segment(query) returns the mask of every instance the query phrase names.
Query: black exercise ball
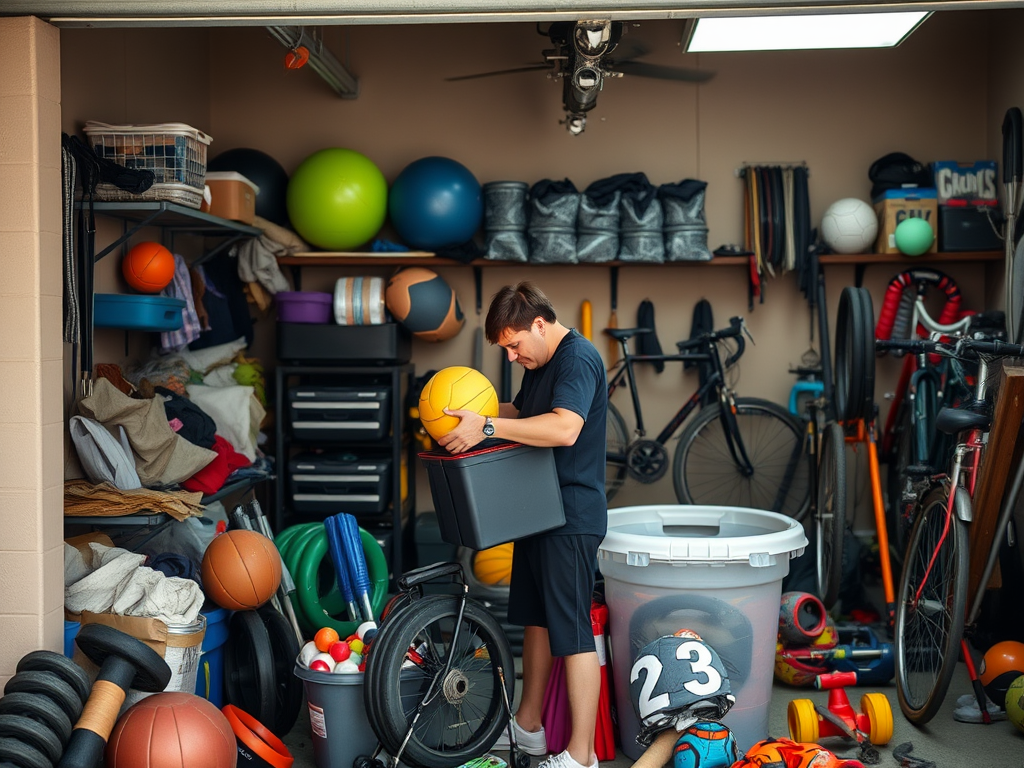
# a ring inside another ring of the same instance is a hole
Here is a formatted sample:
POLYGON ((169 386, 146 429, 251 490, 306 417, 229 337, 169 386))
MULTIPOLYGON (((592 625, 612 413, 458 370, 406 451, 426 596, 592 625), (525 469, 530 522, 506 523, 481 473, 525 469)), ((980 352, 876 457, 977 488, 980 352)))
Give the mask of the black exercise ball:
POLYGON ((208 171, 234 171, 241 174, 253 182, 259 189, 256 202, 256 215, 286 227, 290 226, 286 205, 286 194, 289 178, 284 168, 271 156, 259 150, 248 148, 235 148, 219 154, 208 163, 208 171))

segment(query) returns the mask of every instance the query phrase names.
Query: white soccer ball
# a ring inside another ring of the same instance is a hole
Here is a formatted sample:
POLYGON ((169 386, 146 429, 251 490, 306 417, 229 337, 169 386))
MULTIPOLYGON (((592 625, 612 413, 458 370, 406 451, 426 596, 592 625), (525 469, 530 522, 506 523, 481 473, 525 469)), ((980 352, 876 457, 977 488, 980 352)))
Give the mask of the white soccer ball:
POLYGON ((838 254, 855 254, 864 252, 875 243, 878 230, 878 222, 874 209, 867 203, 857 198, 844 198, 835 202, 826 210, 821 223, 821 232, 823 241, 838 254))

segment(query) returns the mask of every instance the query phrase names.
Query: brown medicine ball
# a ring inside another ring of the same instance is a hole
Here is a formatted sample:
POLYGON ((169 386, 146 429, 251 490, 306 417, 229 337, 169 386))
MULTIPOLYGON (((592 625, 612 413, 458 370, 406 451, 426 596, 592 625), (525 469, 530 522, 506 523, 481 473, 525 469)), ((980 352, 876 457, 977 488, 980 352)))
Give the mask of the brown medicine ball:
POLYGON ((169 692, 148 696, 129 708, 118 721, 106 746, 106 767, 114 768, 235 768, 238 758, 236 738, 226 717, 214 704, 194 694, 169 692))
POLYGON ((261 534, 246 530, 232 530, 218 536, 209 544, 204 555, 201 570, 205 595, 222 607, 231 610, 245 610, 258 608, 271 598, 279 586, 282 574, 280 556, 273 542, 261 534))
POLYGON ((431 270, 417 266, 398 271, 388 282, 385 292, 385 302, 390 313, 415 336, 427 341, 443 341, 454 337, 461 329, 464 323, 464 316, 455 292, 444 279, 431 270))

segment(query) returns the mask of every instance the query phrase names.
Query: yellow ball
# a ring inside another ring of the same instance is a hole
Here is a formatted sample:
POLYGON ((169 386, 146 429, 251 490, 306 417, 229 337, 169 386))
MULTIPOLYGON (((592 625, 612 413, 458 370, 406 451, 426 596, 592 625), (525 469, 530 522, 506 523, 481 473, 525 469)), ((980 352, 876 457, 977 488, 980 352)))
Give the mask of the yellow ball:
POLYGON ((1020 730, 1024 733, 1024 675, 1019 676, 1010 684, 1005 697, 1005 708, 1009 720, 1020 730))
POLYGON ((491 585, 509 585, 512 571, 513 543, 509 542, 498 546, 483 550, 477 553, 473 562, 473 571, 475 576, 481 583, 491 585))
POLYGON ((419 414, 422 425, 435 440, 444 436, 458 425, 460 418, 443 413, 445 408, 456 410, 470 410, 485 416, 496 417, 498 413, 498 398, 493 386, 485 376, 471 367, 453 366, 438 371, 425 385, 420 395, 419 414))

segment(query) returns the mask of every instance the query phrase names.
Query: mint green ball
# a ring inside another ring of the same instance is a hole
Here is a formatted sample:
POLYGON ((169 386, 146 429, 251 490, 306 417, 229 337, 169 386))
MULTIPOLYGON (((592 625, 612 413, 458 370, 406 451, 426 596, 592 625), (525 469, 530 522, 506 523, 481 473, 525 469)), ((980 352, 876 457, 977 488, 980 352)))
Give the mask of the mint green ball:
POLYGON ((343 148, 331 148, 318 151, 305 159, 290 177, 286 197, 288 214, 295 231, 311 244, 331 251, 346 251, 362 245, 374 237, 382 226, 386 217, 388 188, 384 175, 370 159, 358 152, 343 148))
POLYGON ((934 238, 934 234, 929 223, 918 216, 906 219, 897 225, 894 234, 896 246, 901 253, 910 256, 918 256, 927 252, 931 246, 934 238))

